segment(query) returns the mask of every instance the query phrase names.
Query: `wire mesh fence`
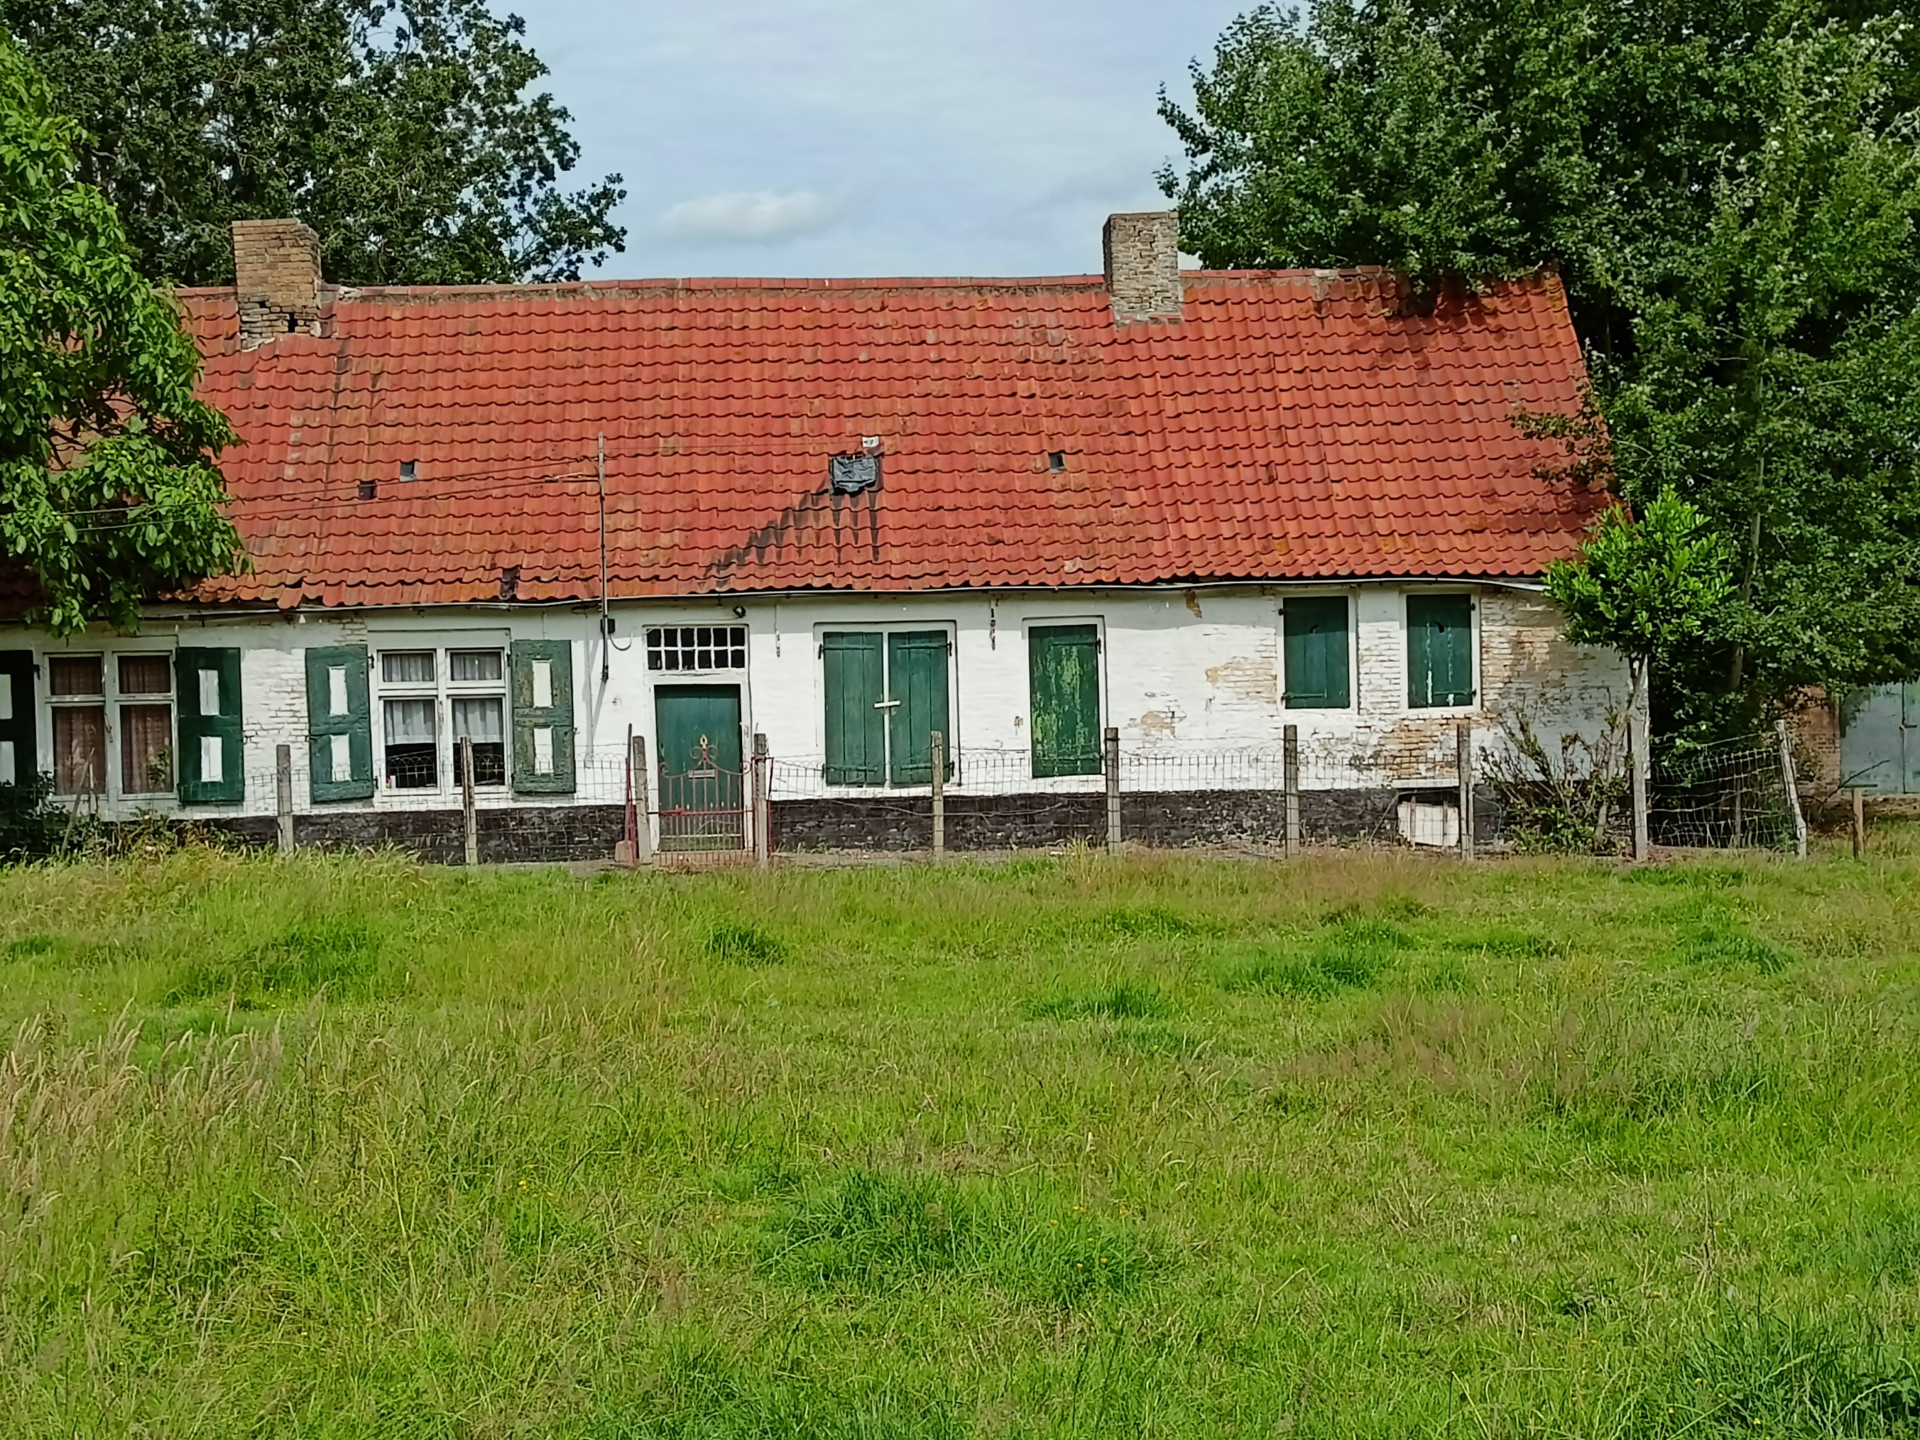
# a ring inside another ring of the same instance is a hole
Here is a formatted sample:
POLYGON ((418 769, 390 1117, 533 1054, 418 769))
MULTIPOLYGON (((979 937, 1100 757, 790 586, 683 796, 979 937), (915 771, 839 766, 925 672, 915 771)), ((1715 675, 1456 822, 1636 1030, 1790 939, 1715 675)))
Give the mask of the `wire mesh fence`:
POLYGON ((1668 847, 1796 849, 1804 835, 1789 753, 1776 735, 1757 735, 1711 743, 1657 758, 1652 767, 1647 826, 1654 844, 1668 847))
MULTIPOLYGON (((617 839, 664 857, 807 851, 1024 850, 1124 841, 1152 846, 1233 845, 1275 850, 1326 841, 1495 849, 1521 844, 1515 737, 1489 725, 1470 731, 1468 786, 1461 787, 1461 725, 1446 720, 1379 734, 1300 732, 1270 743, 1226 747, 1165 741, 1121 746, 1111 735, 1097 755, 1050 763, 1032 749, 945 747, 937 781, 928 750, 894 768, 850 769, 820 755, 760 755, 731 768, 672 775, 629 745, 587 747, 539 768, 504 744, 473 745, 470 825, 460 747, 390 747, 366 760, 303 745, 287 746, 286 765, 247 765, 238 785, 219 803, 185 806, 170 796, 109 795, 99 790, 53 797, 78 820, 125 821, 146 814, 223 823, 268 844, 284 817, 301 843, 400 843, 433 855, 469 854, 510 849, 485 837, 516 833, 525 858, 538 858, 549 833, 570 859, 611 852, 617 839), (536 818, 562 809, 579 817, 568 824, 536 818)), ((1656 847, 1793 849, 1803 833, 1788 752, 1777 737, 1762 734, 1658 757, 1649 774, 1646 832, 1656 847)), ((1623 757, 1604 782, 1618 798, 1608 824, 1567 827, 1576 844, 1625 850, 1632 840, 1623 757)))

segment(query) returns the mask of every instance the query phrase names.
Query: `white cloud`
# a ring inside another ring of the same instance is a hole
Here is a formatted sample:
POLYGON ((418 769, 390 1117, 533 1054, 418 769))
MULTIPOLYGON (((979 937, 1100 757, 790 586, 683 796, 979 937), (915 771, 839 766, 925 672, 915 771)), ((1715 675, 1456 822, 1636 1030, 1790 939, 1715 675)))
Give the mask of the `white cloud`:
POLYGON ((806 190, 783 193, 761 190, 722 193, 676 203, 663 213, 656 227, 661 235, 677 239, 773 244, 824 232, 834 226, 844 207, 837 198, 806 190))

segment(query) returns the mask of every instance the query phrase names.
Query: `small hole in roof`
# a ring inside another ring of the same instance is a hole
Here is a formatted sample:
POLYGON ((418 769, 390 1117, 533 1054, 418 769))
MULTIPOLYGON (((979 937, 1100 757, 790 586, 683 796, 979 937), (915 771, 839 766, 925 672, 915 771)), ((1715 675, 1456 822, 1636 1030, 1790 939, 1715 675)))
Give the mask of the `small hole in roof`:
POLYGON ((1066 469, 1066 457, 1065 452, 1059 451, 1048 452, 1048 469, 1054 473, 1063 473, 1066 469))
POLYGON ((405 480, 414 480, 417 476, 417 462, 413 460, 400 461, 400 479, 405 480))
POLYGON ((369 500, 376 498, 377 492, 376 482, 369 480, 365 480, 358 483, 358 499, 369 500))

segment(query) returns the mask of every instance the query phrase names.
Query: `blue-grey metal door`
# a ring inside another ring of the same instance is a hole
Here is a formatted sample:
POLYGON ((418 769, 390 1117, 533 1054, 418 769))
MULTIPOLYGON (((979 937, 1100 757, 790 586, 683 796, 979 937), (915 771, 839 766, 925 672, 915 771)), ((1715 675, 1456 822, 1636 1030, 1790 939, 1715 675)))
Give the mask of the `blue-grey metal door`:
POLYGON ((1878 687, 1844 706, 1841 746, 1842 784, 1886 794, 1920 792, 1920 682, 1878 687))

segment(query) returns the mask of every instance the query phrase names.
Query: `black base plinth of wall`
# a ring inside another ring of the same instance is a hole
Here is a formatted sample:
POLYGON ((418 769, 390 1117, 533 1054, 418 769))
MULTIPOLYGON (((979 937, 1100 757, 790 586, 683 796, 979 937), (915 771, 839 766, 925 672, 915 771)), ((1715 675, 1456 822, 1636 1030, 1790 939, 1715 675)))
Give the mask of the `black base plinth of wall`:
MULTIPOLYGON (((1122 797, 1122 834, 1127 840, 1149 846, 1172 848, 1227 844, 1278 846, 1284 835, 1285 797, 1277 792, 1233 790, 1128 793, 1122 797)), ((931 847, 931 798, 923 795, 775 801, 771 806, 774 849, 784 851, 921 851, 931 847)), ((1103 846, 1106 833, 1106 799, 1102 793, 984 797, 952 795, 945 798, 946 846, 955 851, 1019 849, 1066 845, 1077 841, 1103 846)), ((1397 789, 1302 791, 1300 799, 1302 832, 1307 841, 1320 843, 1397 837, 1397 789)))
MULTIPOLYGON (((479 810, 476 823, 479 858, 484 863, 610 860, 625 831, 625 811, 621 805, 581 805, 479 810)), ((458 809, 417 811, 357 810, 295 815, 294 842, 301 848, 338 849, 395 847, 430 863, 460 863, 464 854, 462 813, 458 809)), ((193 821, 199 828, 225 833, 250 846, 271 849, 277 842, 277 821, 271 816, 193 821)))

